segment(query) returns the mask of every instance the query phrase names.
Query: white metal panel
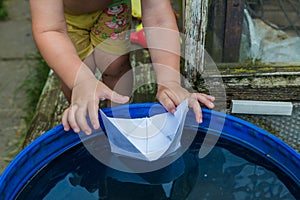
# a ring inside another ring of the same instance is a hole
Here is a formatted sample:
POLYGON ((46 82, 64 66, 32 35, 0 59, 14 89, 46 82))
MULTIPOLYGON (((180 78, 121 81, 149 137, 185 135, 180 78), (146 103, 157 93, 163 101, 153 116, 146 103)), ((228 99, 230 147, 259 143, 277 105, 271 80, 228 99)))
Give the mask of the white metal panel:
POLYGON ((291 102, 284 102, 266 101, 262 101, 242 100, 232 100, 232 113, 247 114, 251 114, 272 115, 290 115, 292 114, 293 106, 291 102))

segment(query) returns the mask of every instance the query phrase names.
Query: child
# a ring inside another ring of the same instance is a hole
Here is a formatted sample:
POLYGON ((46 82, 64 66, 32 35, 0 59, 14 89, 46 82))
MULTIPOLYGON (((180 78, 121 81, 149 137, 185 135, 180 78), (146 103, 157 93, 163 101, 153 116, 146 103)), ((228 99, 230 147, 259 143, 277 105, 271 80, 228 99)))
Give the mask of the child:
MULTIPOLYGON (((131 9, 130 0, 31 0, 32 27, 34 36, 38 49, 48 64, 62 80, 62 89, 66 97, 70 102, 70 107, 63 112, 62 123, 66 132, 71 128, 76 132, 83 131, 90 135, 91 129, 87 122, 86 115, 90 117, 92 129, 99 129, 98 113, 99 101, 107 99, 114 103, 119 104, 128 102, 132 87, 132 76, 128 53, 129 49, 128 35, 125 31, 130 29, 131 9), (102 72, 102 81, 97 80, 94 73, 96 67, 102 72)), ((170 113, 174 113, 177 105, 181 103, 185 98, 189 98, 189 106, 194 110, 197 122, 202 123, 201 108, 199 102, 201 102, 209 108, 213 108, 214 96, 198 93, 190 93, 180 85, 180 73, 179 69, 180 55, 180 49, 178 29, 171 5, 170 0, 141 0, 142 10, 142 19, 146 34, 147 42, 157 79, 158 91, 156 96, 158 100, 170 113)))

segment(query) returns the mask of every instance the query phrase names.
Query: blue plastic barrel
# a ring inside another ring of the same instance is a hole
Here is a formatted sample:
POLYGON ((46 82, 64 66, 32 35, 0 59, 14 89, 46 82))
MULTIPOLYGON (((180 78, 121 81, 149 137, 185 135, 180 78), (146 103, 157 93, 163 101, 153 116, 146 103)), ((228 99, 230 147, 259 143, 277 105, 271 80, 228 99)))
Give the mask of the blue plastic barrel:
MULTIPOLYGON (((194 126, 190 121, 194 121, 194 114, 189 110, 184 129, 195 130, 199 136, 205 134, 213 134, 214 130, 207 131, 212 128, 209 125, 212 116, 225 119, 223 128, 218 143, 219 146, 225 145, 230 148, 232 147, 232 151, 244 151, 249 155, 257 155, 261 164, 267 163, 271 166, 270 169, 280 177, 295 199, 300 199, 299 193, 300 189, 300 157, 297 152, 279 139, 273 135, 246 121, 230 115, 205 109, 203 109, 203 123, 198 126, 194 126)), ((50 130, 35 140, 18 154, 12 162, 8 166, 0 177, 0 199, 6 200, 15 199, 24 188, 28 187, 28 183, 43 169, 50 166, 49 163, 53 162, 59 157, 82 143, 82 139, 72 131, 68 132, 64 132, 62 124, 50 130)), ((132 104, 128 106, 119 106, 112 108, 106 108, 102 110, 109 116, 112 116, 112 113, 117 113, 121 116, 126 113, 129 108, 129 113, 132 118, 136 118, 148 116, 150 107, 152 113, 166 112, 160 104, 152 103, 145 103, 143 104, 132 104)), ((190 148, 195 149, 199 148, 199 141, 196 137, 190 148)), ((93 137, 93 134, 85 139, 88 140, 93 137)))

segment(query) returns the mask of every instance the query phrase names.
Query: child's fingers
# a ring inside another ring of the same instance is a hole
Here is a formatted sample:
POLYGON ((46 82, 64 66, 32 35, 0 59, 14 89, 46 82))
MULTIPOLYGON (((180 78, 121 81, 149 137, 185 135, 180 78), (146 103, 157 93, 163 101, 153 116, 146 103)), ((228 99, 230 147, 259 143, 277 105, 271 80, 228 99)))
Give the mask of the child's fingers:
POLYGON ((215 102, 215 97, 213 96, 202 93, 197 93, 203 95, 205 97, 209 100, 213 102, 214 100, 215 102))
POLYGON ((181 92, 175 93, 174 91, 170 90, 166 90, 162 93, 165 94, 166 98, 165 99, 166 103, 168 103, 171 107, 170 109, 174 107, 175 110, 175 107, 181 103, 185 98, 185 97, 181 92))
POLYGON ((94 101, 93 101, 89 103, 88 106, 88 111, 91 123, 94 129, 98 129, 100 126, 98 118, 98 108, 99 110, 98 102, 94 101))
POLYGON ((176 106, 169 96, 166 93, 162 93, 157 97, 159 101, 167 111, 173 114, 174 114, 176 110, 176 106))
POLYGON ((87 109, 84 105, 83 107, 79 107, 76 111, 75 113, 76 121, 78 125, 82 131, 89 135, 90 133, 91 135, 91 129, 87 122, 86 115, 87 117, 87 109))
POLYGON ((68 120, 68 116, 69 108, 68 108, 63 112, 62 117, 62 124, 64 128, 65 131, 69 131, 70 130, 70 126, 68 120))
POLYGON ((99 98, 101 99, 105 98, 103 99, 108 99, 115 103, 122 104, 127 103, 129 101, 129 97, 128 96, 124 96, 119 94, 118 93, 111 90, 107 87, 102 91, 102 93, 99 98))
POLYGON ((189 107, 192 108, 195 114, 196 122, 198 123, 202 123, 202 112, 201 107, 198 101, 196 94, 192 94, 189 100, 189 107))
POLYGON ((200 102, 204 104, 206 106, 211 109, 215 107, 214 106, 213 102, 215 98, 212 96, 200 93, 194 93, 193 92, 192 97, 196 99, 200 102))
POLYGON ((68 117, 68 122, 70 126, 74 131, 74 132, 79 133, 80 131, 79 125, 78 127, 75 117, 75 114, 78 107, 75 104, 73 107, 72 105, 69 109, 68 115, 67 119, 68 117))
POLYGON ((111 97, 111 101, 117 103, 123 104, 128 102, 129 101, 129 97, 128 96, 124 96, 117 93, 113 91, 112 90, 111 97))

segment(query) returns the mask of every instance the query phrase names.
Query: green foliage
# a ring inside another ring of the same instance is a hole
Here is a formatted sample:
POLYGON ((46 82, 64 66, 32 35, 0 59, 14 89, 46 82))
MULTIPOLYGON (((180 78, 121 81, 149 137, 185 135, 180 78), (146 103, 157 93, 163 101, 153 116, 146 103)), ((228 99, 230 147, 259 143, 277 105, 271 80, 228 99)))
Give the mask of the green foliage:
POLYGON ((6 19, 6 18, 8 15, 7 11, 5 9, 1 8, 0 9, 0 20, 2 20, 6 19))
POLYGON ((33 71, 25 80, 21 85, 19 89, 25 91, 26 95, 27 102, 27 106, 26 106, 28 110, 26 110, 27 114, 24 118, 25 121, 27 125, 29 125, 31 121, 36 110, 36 107, 38 103, 41 94, 47 79, 48 78, 49 70, 50 69, 39 53, 37 56, 38 63, 39 61, 38 65, 33 71))
POLYGON ((8 15, 7 11, 6 10, 3 6, 3 0, 0 0, 0 20, 1 20, 5 19, 8 15))

